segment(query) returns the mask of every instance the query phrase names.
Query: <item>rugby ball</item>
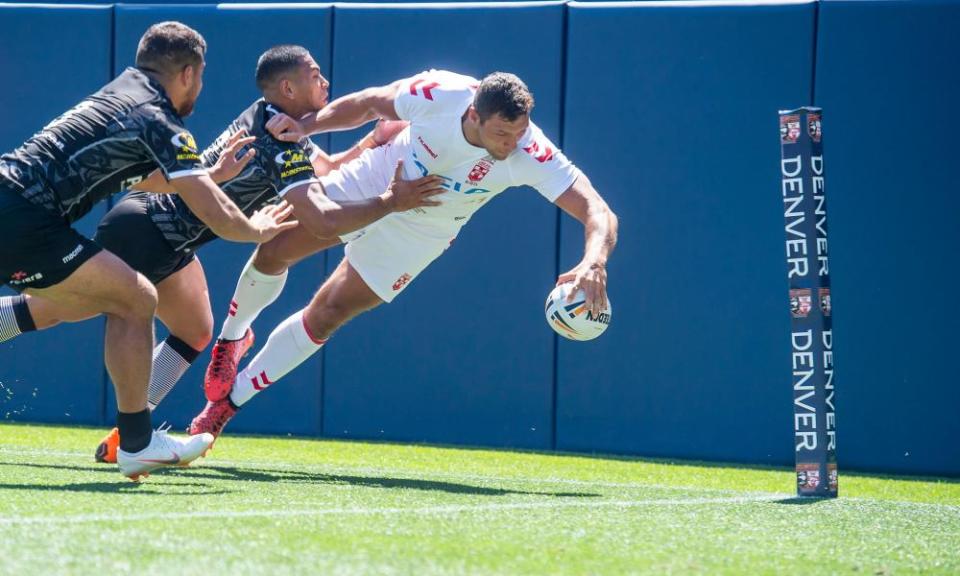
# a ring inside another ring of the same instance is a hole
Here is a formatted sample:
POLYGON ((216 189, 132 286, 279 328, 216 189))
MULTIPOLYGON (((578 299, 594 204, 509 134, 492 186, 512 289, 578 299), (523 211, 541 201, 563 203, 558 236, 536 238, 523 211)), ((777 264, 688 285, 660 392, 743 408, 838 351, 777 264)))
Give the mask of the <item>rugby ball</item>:
POLYGON ((573 288, 573 284, 568 282, 556 286, 547 297, 545 305, 545 313, 547 322, 553 330, 562 336, 570 340, 581 341, 591 340, 601 335, 609 325, 612 315, 612 307, 608 298, 606 309, 596 316, 588 311, 585 304, 585 295, 583 290, 578 290, 572 301, 568 302, 567 298, 573 288))

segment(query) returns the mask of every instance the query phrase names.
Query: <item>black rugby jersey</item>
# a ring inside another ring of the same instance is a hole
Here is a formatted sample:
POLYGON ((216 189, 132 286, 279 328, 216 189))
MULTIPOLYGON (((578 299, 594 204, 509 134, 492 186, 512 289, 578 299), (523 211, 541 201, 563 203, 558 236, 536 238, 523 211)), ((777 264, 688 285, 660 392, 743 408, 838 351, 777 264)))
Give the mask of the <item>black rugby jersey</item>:
MULTIPOLYGON (((263 206, 277 201, 289 190, 301 184, 319 181, 314 172, 311 160, 320 150, 308 137, 297 143, 283 142, 273 138, 264 126, 269 119, 280 110, 260 99, 247 108, 202 154, 203 166, 210 168, 217 162, 232 135, 242 130, 257 138, 251 145, 257 153, 240 174, 219 186, 248 217, 263 206)), ((175 250, 192 250, 218 237, 187 206, 178 195, 150 194, 147 209, 152 220, 175 250)), ((238 153, 246 152, 246 148, 238 153)))
POLYGON ((136 68, 128 68, 118 77, 49 124, 14 151, 0 157, 0 187, 16 191, 28 200, 64 217, 67 222, 73 222, 89 212, 97 202, 139 181, 158 167, 168 180, 182 176, 204 173, 194 138, 186 129, 161 85, 136 68))

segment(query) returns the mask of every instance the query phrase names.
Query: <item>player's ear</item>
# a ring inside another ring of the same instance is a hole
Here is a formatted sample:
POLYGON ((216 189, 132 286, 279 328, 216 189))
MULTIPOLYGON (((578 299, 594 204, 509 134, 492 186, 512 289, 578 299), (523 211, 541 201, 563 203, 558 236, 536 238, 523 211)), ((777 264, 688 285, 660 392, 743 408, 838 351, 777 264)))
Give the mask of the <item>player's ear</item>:
POLYGON ((284 97, 292 99, 295 98, 295 90, 291 81, 287 78, 282 78, 279 84, 280 92, 284 97))
POLYGON ((185 88, 191 88, 195 80, 194 76, 195 72, 195 69, 193 65, 188 64, 182 68, 180 72, 177 77, 178 82, 185 88))
POLYGON ((467 110, 467 114, 469 121, 475 124, 480 124, 480 118, 478 113, 472 103, 467 110))

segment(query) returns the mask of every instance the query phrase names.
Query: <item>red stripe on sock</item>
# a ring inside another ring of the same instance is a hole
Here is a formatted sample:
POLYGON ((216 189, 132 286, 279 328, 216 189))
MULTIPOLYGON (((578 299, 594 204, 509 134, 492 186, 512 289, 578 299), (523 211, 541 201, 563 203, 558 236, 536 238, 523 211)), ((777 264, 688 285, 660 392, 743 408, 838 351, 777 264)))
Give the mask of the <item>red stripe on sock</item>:
POLYGON ((306 333, 312 342, 319 346, 326 343, 327 339, 321 339, 314 336, 306 322, 305 316, 301 316, 302 325, 306 333))

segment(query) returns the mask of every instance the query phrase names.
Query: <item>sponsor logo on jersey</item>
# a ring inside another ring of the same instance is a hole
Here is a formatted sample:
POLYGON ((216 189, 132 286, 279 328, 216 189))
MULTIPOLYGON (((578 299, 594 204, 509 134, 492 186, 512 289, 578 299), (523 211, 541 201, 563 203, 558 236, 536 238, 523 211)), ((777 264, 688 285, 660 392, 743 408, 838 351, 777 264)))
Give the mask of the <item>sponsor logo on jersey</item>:
POLYGON ((174 135, 171 139, 171 143, 177 148, 177 160, 200 160, 199 153, 194 137, 190 133, 185 131, 174 135))
POLYGON ((788 115, 780 117, 780 131, 782 143, 796 143, 800 134, 800 115, 788 115))
POLYGON ((437 159, 439 154, 436 154, 422 138, 423 137, 418 136, 417 140, 428 153, 432 158, 437 159))
POLYGON ((285 150, 275 156, 275 161, 280 167, 281 172, 280 174, 281 178, 287 178, 299 173, 313 170, 313 167, 307 155, 298 150, 285 150))
POLYGON ((791 314, 793 318, 806 318, 810 313, 812 306, 812 294, 810 289, 790 289, 790 304, 791 314))
POLYGON ((393 291, 400 291, 403 287, 407 285, 412 278, 408 273, 403 273, 392 286, 393 291))
POLYGON ((23 271, 18 271, 12 275, 9 284, 18 286, 32 283, 43 278, 43 274, 40 272, 30 275, 23 271))
MULTIPOLYGON (((490 190, 475 186, 470 182, 459 182, 441 174, 435 174, 443 180, 441 187, 454 192, 462 193, 466 195, 475 194, 489 193, 490 190)), ((425 177, 430 174, 428 169, 419 159, 415 151, 413 157, 414 164, 420 172, 421 176, 425 177)))
POLYGON ((468 175, 468 182, 472 184, 480 182, 490 171, 493 167, 493 163, 485 159, 481 159, 471 170, 468 175))
POLYGON ((67 263, 74 259, 77 255, 78 256, 83 249, 83 244, 79 244, 68 254, 62 258, 63 263, 67 263))
POLYGON ((822 135, 821 126, 821 114, 811 113, 808 116, 808 132, 813 142, 820 143, 822 135))

